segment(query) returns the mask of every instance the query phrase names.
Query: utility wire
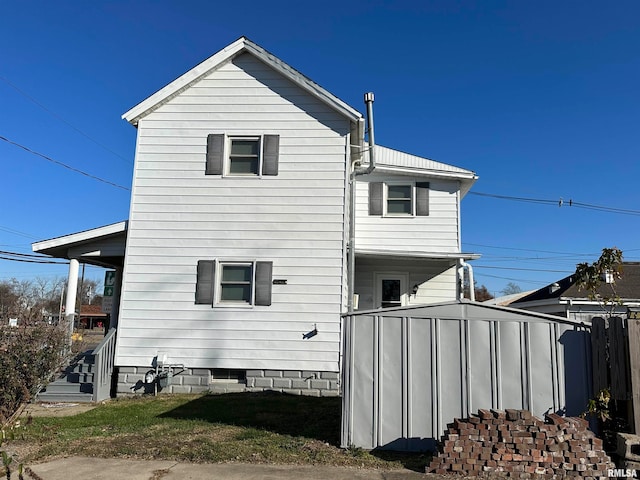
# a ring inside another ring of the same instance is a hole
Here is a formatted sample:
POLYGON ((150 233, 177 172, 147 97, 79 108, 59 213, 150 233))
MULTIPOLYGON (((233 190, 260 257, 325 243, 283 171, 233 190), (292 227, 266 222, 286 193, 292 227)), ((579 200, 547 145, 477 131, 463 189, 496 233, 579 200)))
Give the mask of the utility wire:
POLYGON ((65 265, 69 263, 70 262, 60 262, 52 260, 39 260, 31 259, 17 258, 13 258, 7 257, 0 255, 0 260, 12 261, 19 262, 29 263, 46 264, 54 264, 65 265))
POLYGON ((34 236, 23 232, 6 227, 0 226, 0 231, 2 231, 13 234, 25 237, 28 238, 34 239, 38 238, 34 236))
POLYGON ((94 139, 57 114, 29 95, 3 76, 0 75, 0 80, 4 81, 7 84, 23 96, 36 105, 83 136, 97 145, 131 165, 132 161, 124 157, 108 147, 94 139))
POLYGON ((572 273, 572 271, 562 270, 556 270, 540 269, 528 268, 506 267, 495 266, 479 265, 474 264, 473 267, 474 269, 481 268, 494 269, 505 270, 528 271, 544 272, 555 273, 561 273, 568 274, 572 273))
POLYGON ((640 210, 624 209, 620 208, 603 206, 573 201, 571 198, 567 203, 561 198, 556 200, 509 196, 480 192, 469 191, 469 194, 473 195, 506 200, 540 204, 549 205, 555 205, 561 207, 565 205, 572 207, 594 210, 610 213, 626 214, 627 215, 640 216, 640 210))
POLYGON ((15 252, 7 251, 0 250, 0 254, 5 255, 10 255, 14 256, 30 258, 43 259, 48 259, 48 257, 38 254, 31 254, 15 252))
POLYGON ((21 144, 12 141, 3 136, 0 136, 0 140, 4 141, 10 144, 20 148, 39 157, 43 158, 48 161, 80 174, 109 185, 126 191, 130 191, 130 189, 126 187, 112 182, 88 173, 71 166, 40 153, 33 150, 21 144))

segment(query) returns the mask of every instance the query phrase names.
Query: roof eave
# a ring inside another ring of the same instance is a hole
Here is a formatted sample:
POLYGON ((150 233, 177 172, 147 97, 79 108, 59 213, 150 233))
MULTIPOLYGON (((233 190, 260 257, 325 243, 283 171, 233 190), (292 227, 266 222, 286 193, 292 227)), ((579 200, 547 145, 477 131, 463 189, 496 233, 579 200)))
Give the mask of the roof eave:
MULTIPOLYGON (((473 185, 479 178, 475 173, 470 171, 466 172, 453 172, 441 170, 415 168, 387 165, 376 163, 376 170, 383 172, 416 176, 421 176, 445 179, 456 180, 460 182, 460 189, 461 197, 464 197, 469 191, 473 185)), ((363 167, 367 165, 368 164, 364 164, 363 167)))
POLYGON ((127 231, 128 221, 123 221, 117 223, 75 233, 36 242, 32 243, 32 251, 39 253, 48 254, 47 251, 67 246, 81 242, 84 242, 106 236, 125 232, 127 231))

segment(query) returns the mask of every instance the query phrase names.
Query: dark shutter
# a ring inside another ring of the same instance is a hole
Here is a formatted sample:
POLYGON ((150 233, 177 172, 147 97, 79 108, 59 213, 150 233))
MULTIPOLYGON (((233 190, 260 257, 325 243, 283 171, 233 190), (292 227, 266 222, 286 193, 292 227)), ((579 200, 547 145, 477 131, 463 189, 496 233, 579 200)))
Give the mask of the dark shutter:
POLYGON ((279 135, 264 135, 263 161, 262 174, 265 175, 278 175, 279 147, 279 135))
POLYGON ((427 182, 417 182, 416 185, 416 216, 429 216, 429 187, 431 185, 427 182))
POLYGON ((222 175, 223 171, 224 143, 224 134, 209 134, 207 138, 206 168, 206 175, 222 175))
POLYGON ((211 260, 199 260, 197 266, 197 278, 195 300, 195 304, 207 304, 212 305, 213 303, 215 279, 215 261, 211 260))
POLYGON ((267 306, 271 305, 272 287, 272 270, 273 262, 256 262, 255 283, 255 305, 267 306))
POLYGON ((383 215, 383 183, 377 182, 369 182, 369 215, 375 215, 379 216, 383 215))

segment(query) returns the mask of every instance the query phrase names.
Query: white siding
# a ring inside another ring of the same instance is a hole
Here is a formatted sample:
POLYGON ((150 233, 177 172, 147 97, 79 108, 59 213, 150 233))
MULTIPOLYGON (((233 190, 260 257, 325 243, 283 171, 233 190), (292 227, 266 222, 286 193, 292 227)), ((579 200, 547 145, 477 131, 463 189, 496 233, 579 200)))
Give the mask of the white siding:
POLYGON ((345 170, 349 121, 251 56, 245 53, 225 65, 139 121, 138 140, 116 358, 116 365, 149 365, 159 349, 168 354, 168 361, 195 368, 288 369, 338 371, 343 273, 345 170), (273 285, 272 305, 247 308, 217 308, 195 304, 196 264, 203 259, 273 261, 273 279, 287 279, 287 285, 273 285), (280 134, 279 175, 259 178, 228 178, 204 174, 207 136, 210 132, 234 135, 280 134), (304 341, 301 335, 313 329, 316 324, 319 335, 304 341))
POLYGON ((406 176, 377 174, 370 175, 359 177, 356 183, 356 250, 387 250, 397 252, 459 253, 459 234, 457 198, 458 182, 406 176), (369 182, 395 182, 399 183, 429 182, 429 216, 369 216, 369 203, 368 192, 369 182))
POLYGON ((374 280, 377 273, 408 274, 408 281, 406 293, 409 299, 408 305, 430 304, 453 301, 457 299, 456 266, 445 260, 411 260, 399 259, 387 260, 368 258, 356 258, 355 292, 359 297, 359 311, 380 307, 374 304, 375 290, 374 280), (412 291, 414 285, 418 285, 418 293, 413 296, 412 291))

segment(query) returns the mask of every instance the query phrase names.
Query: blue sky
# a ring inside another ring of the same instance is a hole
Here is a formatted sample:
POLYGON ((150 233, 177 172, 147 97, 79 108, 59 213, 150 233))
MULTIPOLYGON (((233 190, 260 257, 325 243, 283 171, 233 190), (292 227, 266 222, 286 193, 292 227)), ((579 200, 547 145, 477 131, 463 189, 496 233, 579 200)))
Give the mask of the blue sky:
MULTIPOLYGON (((375 91, 376 140, 380 144, 475 171, 480 178, 462 204, 463 250, 484 255, 474 263, 477 281, 496 294, 512 280, 525 290, 541 287, 574 271, 576 262, 595 260, 603 247, 621 247, 627 260, 640 260, 639 142, 640 116, 640 2, 635 0, 601 1, 405 1, 298 2, 106 1, 4 1, 0 25, 0 136, 73 167, 129 189, 131 182, 136 130, 120 117, 125 111, 240 36, 247 36, 363 113, 362 93, 375 91), (626 214, 568 205, 570 199, 578 203, 629 210, 626 214), (540 200, 535 202, 485 196, 476 193, 540 200)), ((129 192, 73 172, 2 140, 0 144, 1 199, 0 250, 29 253, 31 242, 116 222, 128 218, 129 192)), ((0 279, 66 275, 66 266, 29 264, 0 260, 0 279)), ((101 277, 100 269, 91 268, 87 275, 101 277)))

